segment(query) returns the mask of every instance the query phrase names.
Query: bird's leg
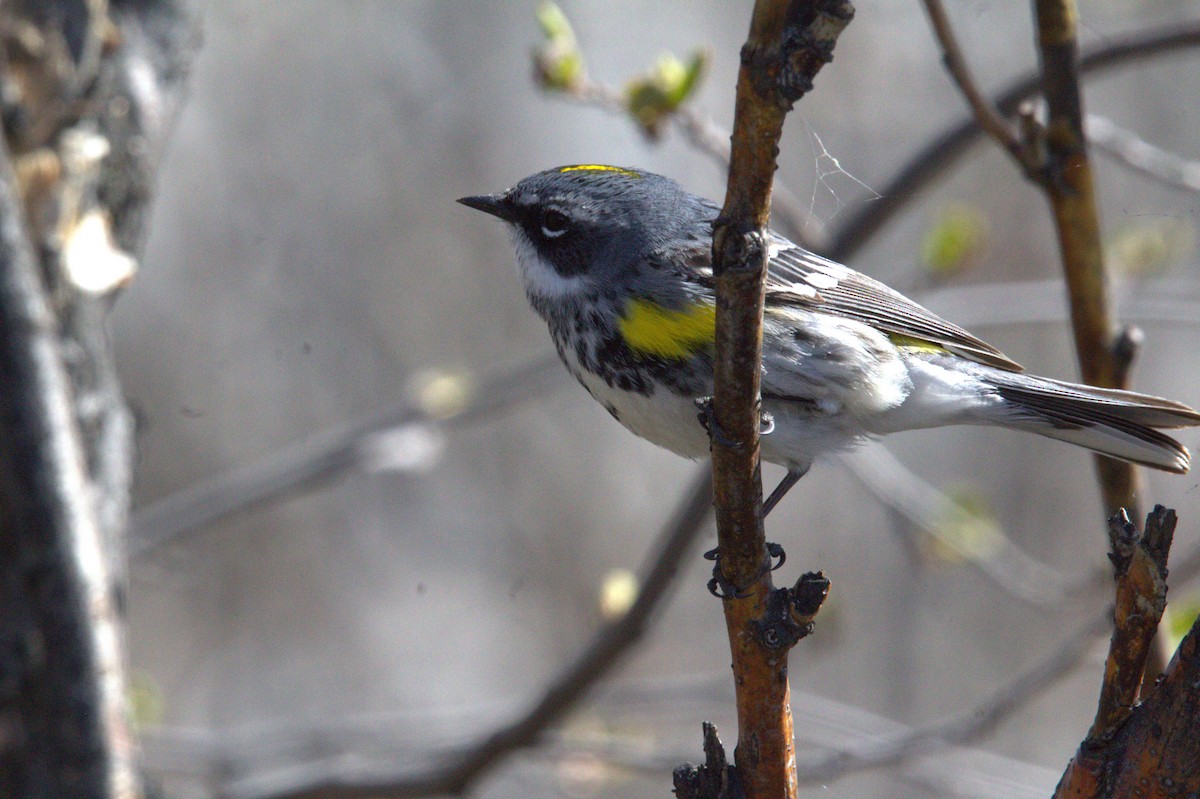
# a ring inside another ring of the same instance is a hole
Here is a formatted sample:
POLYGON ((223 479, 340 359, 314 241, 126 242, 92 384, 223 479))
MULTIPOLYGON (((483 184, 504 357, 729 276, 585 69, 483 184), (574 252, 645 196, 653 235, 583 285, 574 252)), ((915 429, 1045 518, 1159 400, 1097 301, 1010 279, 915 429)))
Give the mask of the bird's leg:
MULTIPOLYGON (((703 554, 705 559, 714 561, 713 577, 707 585, 712 595, 724 599, 745 597, 746 593, 737 591, 725 578, 719 564, 720 552, 718 547, 703 554)), ((772 492, 763 504, 763 519, 774 508, 783 497, 806 473, 809 467, 807 465, 803 467, 794 466, 790 468, 785 476, 772 492)), ((782 566, 786 559, 786 553, 778 543, 767 542, 768 557, 773 561, 768 567, 772 571, 782 566)))
POLYGON ((793 486, 808 472, 809 465, 801 467, 794 466, 789 468, 788 472, 764 502, 762 515, 764 519, 793 486))
MULTIPOLYGON (((746 593, 738 591, 724 576, 719 563, 720 551, 718 547, 703 554, 706 559, 714 561, 713 576, 708 585, 708 589, 714 596, 724 599, 745 597, 746 593)), ((729 440, 716 422, 712 408, 712 396, 695 399, 695 404, 699 411, 698 419, 712 438, 727 446, 737 446, 729 440)), ((762 515, 764 519, 771 510, 808 470, 808 465, 802 467, 793 466, 764 503, 762 515)), ((780 544, 767 542, 768 556, 774 562, 767 568, 774 570, 782 566, 787 556, 780 544)), ((770 435, 775 430, 775 421, 773 415, 764 409, 760 409, 760 436, 770 435)))

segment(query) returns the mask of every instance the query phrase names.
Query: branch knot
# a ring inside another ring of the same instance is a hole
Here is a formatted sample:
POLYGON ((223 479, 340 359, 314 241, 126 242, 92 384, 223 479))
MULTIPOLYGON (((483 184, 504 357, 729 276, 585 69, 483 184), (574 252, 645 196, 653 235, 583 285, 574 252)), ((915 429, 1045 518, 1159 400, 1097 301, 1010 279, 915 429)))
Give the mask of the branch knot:
POLYGON ((756 634, 759 641, 766 649, 774 651, 789 649, 812 632, 814 625, 813 619, 827 596, 830 582, 821 572, 804 573, 792 588, 775 589, 770 594, 762 617, 752 622, 750 626, 756 634))

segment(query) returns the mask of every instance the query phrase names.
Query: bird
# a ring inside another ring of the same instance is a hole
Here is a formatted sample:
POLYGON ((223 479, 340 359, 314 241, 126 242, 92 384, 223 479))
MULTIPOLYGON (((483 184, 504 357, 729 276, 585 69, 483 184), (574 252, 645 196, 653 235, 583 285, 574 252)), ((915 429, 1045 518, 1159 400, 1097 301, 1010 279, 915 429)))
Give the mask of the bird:
MULTIPOLYGON (((810 251, 767 229, 768 260, 763 321, 761 396, 764 424, 760 457, 788 471, 764 504, 764 516, 808 470, 815 459, 894 432, 951 425, 988 425, 1035 433, 1126 461, 1181 475, 1190 468, 1189 450, 1159 430, 1200 425, 1200 413, 1183 403, 1148 395, 1031 375, 1001 351, 871 277, 810 251)), ((503 220, 509 227, 518 271, 530 306, 546 323, 560 359, 582 387, 630 432, 686 458, 699 459, 709 455, 711 422, 697 407, 713 394, 716 303, 711 233, 721 211, 715 203, 689 192, 673 179, 640 169, 602 164, 573 164, 534 173, 503 192, 459 198, 458 202, 503 220)))

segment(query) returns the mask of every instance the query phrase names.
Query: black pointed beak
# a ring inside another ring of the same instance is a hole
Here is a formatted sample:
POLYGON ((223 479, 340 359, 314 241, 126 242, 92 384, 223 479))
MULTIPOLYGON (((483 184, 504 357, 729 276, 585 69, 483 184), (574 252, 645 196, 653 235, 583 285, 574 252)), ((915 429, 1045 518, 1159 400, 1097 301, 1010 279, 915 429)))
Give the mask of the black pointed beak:
POLYGON ((490 214, 510 223, 515 221, 514 208, 506 193, 498 193, 500 194, 473 196, 460 198, 456 201, 467 206, 490 214))

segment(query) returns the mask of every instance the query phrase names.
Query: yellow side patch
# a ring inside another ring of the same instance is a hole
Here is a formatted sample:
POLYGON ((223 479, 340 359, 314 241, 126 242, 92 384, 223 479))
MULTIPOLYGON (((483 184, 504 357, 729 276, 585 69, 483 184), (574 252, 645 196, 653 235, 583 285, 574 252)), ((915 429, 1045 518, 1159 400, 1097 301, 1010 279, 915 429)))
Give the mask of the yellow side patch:
POLYGON ((683 359, 712 346, 715 338, 715 305, 696 303, 679 310, 672 310, 645 299, 632 299, 625 305, 625 312, 619 321, 619 330, 627 346, 639 354, 676 359, 683 359))
POLYGON ((921 351, 938 353, 947 351, 944 347, 936 343, 905 335, 896 333, 888 333, 887 336, 890 342, 897 347, 902 348, 921 351))
POLYGON ((580 164, 562 167, 556 171, 563 173, 578 171, 590 171, 613 172, 636 178, 644 177, 635 171, 615 166, 595 164, 580 164))

